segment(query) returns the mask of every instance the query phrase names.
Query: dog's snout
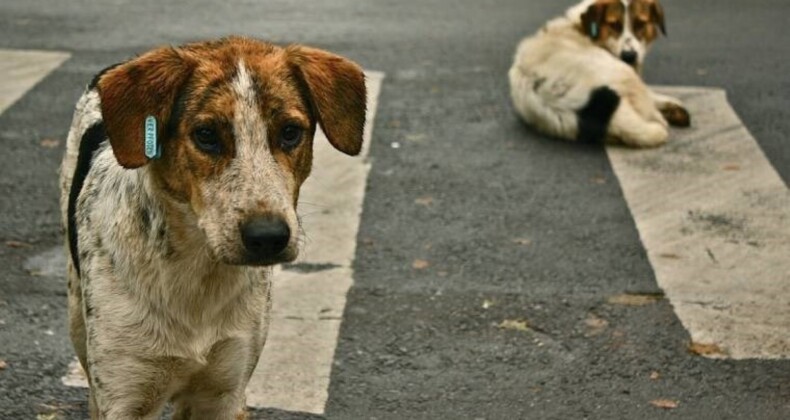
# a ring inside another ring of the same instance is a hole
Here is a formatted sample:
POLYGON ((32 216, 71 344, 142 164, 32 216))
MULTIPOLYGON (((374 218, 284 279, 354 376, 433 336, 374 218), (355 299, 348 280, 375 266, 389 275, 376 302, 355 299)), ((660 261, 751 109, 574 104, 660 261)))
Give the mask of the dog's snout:
POLYGON ((637 62, 638 58, 638 54, 636 51, 632 51, 628 50, 630 51, 623 51, 621 54, 621 60, 628 64, 634 66, 637 62))
POLYGON ((290 240, 291 232, 287 223, 281 217, 267 216, 258 216, 249 220, 241 226, 241 235, 243 244, 253 262, 264 261, 274 258, 286 248, 290 240))

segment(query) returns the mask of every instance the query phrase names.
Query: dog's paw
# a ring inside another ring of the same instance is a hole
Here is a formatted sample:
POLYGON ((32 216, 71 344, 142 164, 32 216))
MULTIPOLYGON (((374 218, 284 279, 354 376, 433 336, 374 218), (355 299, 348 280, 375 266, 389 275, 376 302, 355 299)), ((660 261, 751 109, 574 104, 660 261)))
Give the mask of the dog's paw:
POLYGON ((682 128, 690 127, 691 123, 691 117, 688 111, 682 105, 671 103, 667 103, 660 111, 670 125, 676 127, 684 127, 682 128))

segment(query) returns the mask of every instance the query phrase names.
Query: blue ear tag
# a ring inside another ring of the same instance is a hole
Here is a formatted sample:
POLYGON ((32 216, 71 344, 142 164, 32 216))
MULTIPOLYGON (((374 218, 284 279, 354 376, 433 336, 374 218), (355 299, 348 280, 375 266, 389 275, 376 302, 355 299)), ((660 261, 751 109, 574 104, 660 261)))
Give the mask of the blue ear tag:
POLYGON ((159 144, 157 136, 157 121, 154 116, 148 115, 145 120, 145 156, 150 159, 158 159, 161 155, 161 144, 159 144))
POLYGON ((591 37, 596 38, 598 37, 598 25, 596 22, 592 22, 590 26, 590 33, 591 37))

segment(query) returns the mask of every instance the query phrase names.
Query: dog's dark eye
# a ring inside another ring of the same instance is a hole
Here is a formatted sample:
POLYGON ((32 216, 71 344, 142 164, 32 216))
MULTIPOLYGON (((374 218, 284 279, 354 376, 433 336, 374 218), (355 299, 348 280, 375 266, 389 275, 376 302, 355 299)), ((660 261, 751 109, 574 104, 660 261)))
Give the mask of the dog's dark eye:
POLYGON ((216 130, 210 127, 201 127, 193 131, 192 138, 196 146, 202 151, 209 154, 217 154, 221 152, 221 143, 220 138, 216 130))
POLYGON ((279 142, 282 148, 287 151, 291 150, 297 146, 301 142, 303 135, 303 130, 300 126, 293 124, 286 124, 280 131, 279 138, 279 142))

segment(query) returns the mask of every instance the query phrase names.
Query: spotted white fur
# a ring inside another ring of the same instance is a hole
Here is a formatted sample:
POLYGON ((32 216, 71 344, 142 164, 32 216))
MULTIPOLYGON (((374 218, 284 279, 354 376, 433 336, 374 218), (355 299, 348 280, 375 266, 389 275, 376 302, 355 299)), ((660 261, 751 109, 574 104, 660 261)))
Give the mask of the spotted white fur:
POLYGON ((289 199, 296 191, 296 181, 292 174, 286 172, 275 160, 270 150, 266 124, 261 114, 252 78, 249 71, 243 61, 238 61, 236 75, 231 83, 235 98, 233 128, 236 156, 220 176, 199 186, 204 202, 212 203, 198 219, 198 225, 205 234, 210 247, 220 258, 231 261, 237 259, 243 252, 243 246, 239 239, 237 226, 254 212, 272 214, 284 218, 293 234, 285 252, 295 254, 298 241, 299 224, 295 209, 289 199), (260 202, 260 197, 265 197, 265 202, 260 202))
MULTIPOLYGON (((142 370, 134 354, 142 354, 181 361, 182 368, 194 374, 219 368, 209 363, 209 352, 219 341, 229 343, 222 351, 230 353, 235 360, 250 360, 231 367, 222 365, 223 375, 231 382, 222 386, 235 390, 224 397, 228 406, 243 407, 243 385, 246 370, 252 369, 266 335, 268 317, 259 309, 269 307, 269 268, 217 265, 194 214, 186 206, 167 201, 152 184, 147 166, 133 171, 119 166, 106 141, 97 151, 78 202, 77 219, 80 249, 84 257, 80 277, 69 260, 69 281, 82 299, 82 317, 71 314, 72 332, 87 344, 77 352, 98 390, 91 404, 112 409, 100 414, 106 418, 125 418, 126 410, 140 403, 130 396, 141 390, 146 395, 157 390, 144 389, 152 382, 162 384, 161 403, 184 384, 185 378, 168 378, 168 364, 153 364, 142 370), (170 214, 174 214, 186 225, 188 234, 177 243, 167 236, 164 206, 170 206, 170 214), (137 220, 143 211, 150 217, 147 229, 126 221, 137 220), (112 363, 103 363, 102 357, 112 354, 112 363), (112 351, 120 345, 128 356, 112 351), (102 244, 115 244, 110 249, 102 244)), ((101 121, 98 95, 94 89, 85 93, 78 103, 62 165, 61 180, 64 196, 68 195, 80 140, 89 127, 101 121)))
MULTIPOLYGON (((364 120, 364 80, 361 68, 339 56, 306 47, 282 48, 248 38, 232 37, 221 40, 154 50, 97 76, 77 104, 61 167, 61 206, 67 239, 70 331, 72 342, 89 381, 91 419, 158 419, 167 401, 175 403, 173 419, 246 419, 244 391, 262 350, 269 324, 271 264, 291 261, 296 257, 300 230, 295 208, 300 184, 308 174, 311 162, 312 132, 295 149, 285 149, 281 141, 273 142, 268 132, 283 129, 269 124, 286 124, 276 115, 262 115, 271 103, 290 102, 286 111, 297 113, 306 106, 287 70, 303 65, 302 72, 340 79, 340 90, 320 97, 334 102, 354 99, 348 112, 353 121, 364 120), (141 160, 143 138, 137 139, 141 123, 151 114, 161 119, 164 148, 161 160, 141 160), (269 53, 254 71, 241 60, 228 67, 228 59, 244 57, 251 62, 269 53), (221 146, 218 152, 202 147, 201 134, 217 135, 210 140, 221 146), (278 91, 261 92, 260 79, 282 88, 278 91), (221 92, 211 105, 199 100, 208 92, 221 92), (200 117, 208 113, 212 127, 207 129, 200 117), (226 59, 215 59, 214 52, 226 59)), ((363 132, 344 129, 342 117, 329 125, 339 124, 347 150, 360 150, 363 132)), ((309 82, 310 95, 327 90, 326 79, 309 82)), ((330 101, 327 111, 333 116, 336 110, 330 101)), ((302 122, 316 127, 315 117, 302 122)))

